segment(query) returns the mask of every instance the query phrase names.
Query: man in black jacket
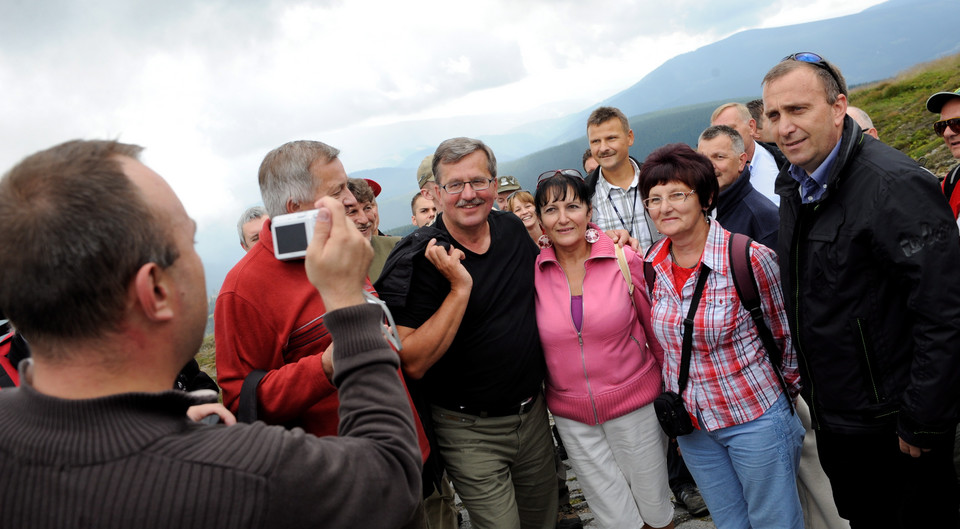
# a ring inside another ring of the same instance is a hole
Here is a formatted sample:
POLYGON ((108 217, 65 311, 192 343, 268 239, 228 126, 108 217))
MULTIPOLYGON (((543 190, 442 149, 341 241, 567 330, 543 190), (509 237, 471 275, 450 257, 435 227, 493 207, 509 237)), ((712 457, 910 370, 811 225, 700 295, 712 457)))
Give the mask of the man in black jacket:
POLYGON ((764 108, 779 147, 791 163, 778 177, 776 188, 781 198, 778 252, 792 334, 799 355, 804 396, 810 406, 823 466, 831 481, 838 510, 855 527, 958 527, 958 492, 951 461, 952 441, 960 397, 960 277, 954 272, 960 256, 953 219, 934 178, 906 156, 865 134, 846 113, 847 89, 839 70, 813 53, 797 53, 786 58, 768 72, 763 81, 764 108))

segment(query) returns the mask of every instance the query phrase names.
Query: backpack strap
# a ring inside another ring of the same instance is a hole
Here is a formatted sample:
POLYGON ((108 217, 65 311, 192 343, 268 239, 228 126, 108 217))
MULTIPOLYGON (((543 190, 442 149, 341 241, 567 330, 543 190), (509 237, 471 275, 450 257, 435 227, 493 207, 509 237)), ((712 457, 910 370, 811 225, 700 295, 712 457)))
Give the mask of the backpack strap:
POLYGON ((641 315, 637 309, 633 294, 634 292, 634 286, 632 282, 632 275, 629 269, 623 249, 621 246, 615 244, 615 251, 621 273, 627 285, 628 294, 636 316, 638 319, 641 315))
POLYGON ((245 423, 252 423, 256 421, 258 417, 258 403, 256 391, 260 382, 267 372, 262 370, 254 370, 244 379, 239 396, 238 409, 236 416, 238 422, 245 423))
POLYGON ((627 285, 628 291, 632 298, 634 287, 632 280, 632 276, 628 266, 623 248, 620 246, 615 244, 615 252, 622 275, 627 285))
MULTIPOLYGON (((742 305, 751 315, 784 393, 788 395, 787 386, 781 372, 782 358, 782 351, 777 345, 772 333, 764 320, 754 272, 750 258, 750 245, 753 239, 743 234, 731 232, 728 245, 729 256, 735 288, 742 305)), ((791 413, 793 408, 791 401, 791 413)))
POLYGON ((644 256, 643 262, 644 268, 644 276, 647 287, 648 293, 652 301, 654 285, 656 277, 656 273, 652 263, 647 260, 655 244, 651 244, 644 256))
POLYGON ((690 307, 687 316, 683 322, 683 333, 681 359, 678 377, 678 389, 677 394, 682 395, 688 380, 691 355, 694 324, 694 320, 696 313, 705 285, 707 279, 711 271, 705 264, 701 263, 699 276, 695 286, 690 307))

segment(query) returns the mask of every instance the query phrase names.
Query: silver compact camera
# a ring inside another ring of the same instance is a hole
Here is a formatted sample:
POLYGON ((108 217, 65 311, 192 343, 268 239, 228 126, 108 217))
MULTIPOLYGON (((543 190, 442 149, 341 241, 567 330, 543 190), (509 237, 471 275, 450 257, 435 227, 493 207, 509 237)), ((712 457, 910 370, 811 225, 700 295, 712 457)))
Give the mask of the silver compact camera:
POLYGON ((273 238, 273 246, 275 255, 278 260, 288 260, 305 257, 308 244, 312 239, 318 210, 314 209, 277 216, 271 219, 271 230, 273 238))

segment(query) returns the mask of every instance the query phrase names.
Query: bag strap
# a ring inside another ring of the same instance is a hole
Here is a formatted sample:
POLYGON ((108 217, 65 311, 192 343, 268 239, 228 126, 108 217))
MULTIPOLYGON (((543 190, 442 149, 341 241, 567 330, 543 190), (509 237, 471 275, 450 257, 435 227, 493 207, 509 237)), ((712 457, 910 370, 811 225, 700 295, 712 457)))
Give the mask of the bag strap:
POLYGON ((682 352, 678 381, 678 394, 682 395, 688 380, 691 354, 694 319, 705 285, 707 278, 712 270, 702 263, 700 265, 701 270, 697 281, 688 313, 683 323, 684 327, 683 333, 682 352))
POLYGON ((615 252, 622 275, 627 285, 628 291, 632 298, 634 287, 632 280, 632 276, 628 266, 623 248, 620 246, 615 244, 615 252))
POLYGON ((258 417, 258 404, 256 391, 260 382, 267 372, 262 370, 254 370, 244 379, 239 396, 238 409, 236 417, 238 422, 245 423, 252 423, 256 421, 258 417))
POLYGON ((632 275, 629 269, 624 252, 621 246, 615 244, 615 250, 621 273, 627 285, 628 294, 636 316, 638 318, 640 317, 640 313, 637 309, 636 303, 633 294, 634 290, 634 286, 632 282, 632 275))
MULTIPOLYGON (((772 333, 764 320, 759 293, 757 288, 755 275, 750 258, 750 245, 753 239, 743 234, 731 232, 728 244, 729 256, 734 284, 741 303, 750 314, 782 388, 785 394, 789 395, 786 384, 781 371, 782 360, 782 351, 777 345, 772 333)), ((791 401, 791 412, 793 412, 793 406, 791 401)))
POLYGON ((647 287, 648 293, 652 301, 653 292, 656 276, 655 270, 652 263, 647 260, 651 253, 654 246, 652 243, 651 245, 647 250, 643 258, 644 272, 644 276, 647 287))

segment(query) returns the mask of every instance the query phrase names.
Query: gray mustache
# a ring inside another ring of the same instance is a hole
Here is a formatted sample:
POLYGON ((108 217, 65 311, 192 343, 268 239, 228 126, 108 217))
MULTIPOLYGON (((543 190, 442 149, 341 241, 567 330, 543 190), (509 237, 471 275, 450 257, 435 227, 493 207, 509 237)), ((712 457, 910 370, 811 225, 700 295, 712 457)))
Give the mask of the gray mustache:
POLYGON ((484 200, 477 197, 471 200, 461 200, 456 203, 454 207, 474 206, 478 206, 484 204, 484 200))

